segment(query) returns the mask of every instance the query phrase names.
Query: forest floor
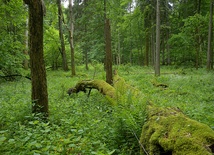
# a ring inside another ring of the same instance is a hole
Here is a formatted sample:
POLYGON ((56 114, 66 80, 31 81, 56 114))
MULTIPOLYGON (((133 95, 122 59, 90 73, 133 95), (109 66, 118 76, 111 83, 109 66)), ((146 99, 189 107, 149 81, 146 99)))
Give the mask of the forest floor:
POLYGON ((148 101, 158 106, 165 107, 176 107, 182 110, 188 116, 193 119, 208 125, 214 130, 214 93, 213 71, 208 73, 204 68, 197 70, 189 68, 161 67, 161 77, 155 77, 153 68, 149 67, 145 67, 122 65, 116 68, 119 75, 125 79, 128 84, 141 91, 142 95, 137 98, 131 98, 131 93, 127 90, 127 94, 118 102, 118 106, 112 106, 105 97, 103 97, 97 90, 92 90, 90 97, 83 93, 75 94, 68 96, 66 92, 69 88, 74 86, 79 80, 94 79, 105 79, 105 73, 101 64, 98 64, 94 67, 90 66, 90 70, 86 71, 83 66, 77 66, 77 76, 71 77, 70 72, 56 71, 47 71, 49 102, 49 109, 50 115, 48 123, 43 122, 37 117, 31 115, 31 85, 30 80, 23 78, 10 82, 0 81, 0 154, 50 154, 59 154, 86 155, 90 154, 105 155, 109 155, 113 154, 118 155, 139 154, 139 146, 138 142, 142 129, 143 124, 146 120, 145 107, 148 101), (159 86, 159 84, 167 85, 167 88, 159 86))

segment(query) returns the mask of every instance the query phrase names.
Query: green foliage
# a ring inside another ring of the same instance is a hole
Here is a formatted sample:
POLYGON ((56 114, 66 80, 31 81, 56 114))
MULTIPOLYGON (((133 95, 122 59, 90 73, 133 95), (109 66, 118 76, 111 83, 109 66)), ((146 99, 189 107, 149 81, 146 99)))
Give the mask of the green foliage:
MULTIPOLYGON (((208 73, 201 69, 197 70, 187 69, 162 68, 162 72, 166 73, 159 77, 154 77, 152 68, 142 68, 138 66, 124 65, 117 68, 119 75, 124 78, 130 87, 122 91, 121 97, 117 102, 118 106, 112 106, 107 99, 102 96, 98 91, 92 90, 90 97, 83 93, 76 95, 68 96, 66 92, 68 88, 74 86, 79 80, 93 77, 94 70, 85 71, 84 66, 78 66, 78 72, 84 72, 85 76, 70 77, 70 73, 59 71, 49 71, 47 76, 48 82, 49 104, 50 116, 48 122, 43 122, 36 116, 31 116, 30 85, 30 81, 26 79, 21 79, 20 81, 0 83, 0 104, 0 152, 6 154, 87 154, 108 155, 113 154, 124 155, 129 154, 138 155, 140 147, 138 141, 140 137, 143 125, 146 120, 146 115, 145 108, 148 101, 153 103, 157 106, 164 107, 175 107, 180 109, 191 118, 208 125, 213 128, 214 127, 213 120, 213 94, 214 86, 212 81, 213 73, 208 73), (162 88, 153 86, 152 82, 168 84, 169 88, 162 88), (136 97, 132 89, 137 90, 142 92, 136 97)), ((96 79, 103 79, 103 73, 99 68, 103 65, 96 64, 97 69, 99 69, 96 73, 96 79)))
POLYGON ((8 75, 20 72, 21 67, 22 67, 21 63, 25 58, 23 54, 24 50, 26 50, 25 47, 25 25, 27 17, 26 15, 26 11, 23 5, 23 1, 13 0, 15 1, 10 1, 6 3, 5 4, 2 0, 0 3, 0 7, 1 13, 0 20, 2 24, 0 26, 0 69, 4 75, 8 75))

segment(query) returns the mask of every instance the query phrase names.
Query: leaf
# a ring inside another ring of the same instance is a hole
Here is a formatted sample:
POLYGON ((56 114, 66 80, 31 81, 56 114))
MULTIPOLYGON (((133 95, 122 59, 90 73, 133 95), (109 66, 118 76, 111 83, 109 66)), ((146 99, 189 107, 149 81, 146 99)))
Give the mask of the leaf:
POLYGON ((0 137, 0 144, 4 144, 3 143, 7 138, 3 136, 4 137, 0 137))

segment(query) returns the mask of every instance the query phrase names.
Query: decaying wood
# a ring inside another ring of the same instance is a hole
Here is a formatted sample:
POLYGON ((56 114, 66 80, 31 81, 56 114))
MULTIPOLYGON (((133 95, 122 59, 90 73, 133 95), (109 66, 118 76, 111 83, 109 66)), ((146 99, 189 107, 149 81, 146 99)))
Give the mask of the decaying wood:
MULTIPOLYGON (((214 131, 206 125, 191 119, 184 115, 180 109, 174 108, 162 108, 149 105, 147 110, 148 112, 148 121, 143 125, 142 132, 140 142, 145 148, 149 154, 153 155, 154 154, 177 155, 197 154, 198 155, 212 155, 214 152, 214 131)), ((144 152, 142 148, 141 152, 144 152)))
POLYGON ((67 92, 70 96, 73 93, 77 93, 82 92, 80 91, 86 92, 86 89, 96 89, 102 94, 107 96, 111 98, 115 98, 116 96, 115 88, 113 87, 109 84, 102 80, 85 80, 78 82, 74 87, 69 89, 67 92))
MULTIPOLYGON (((152 154, 173 155, 195 154, 198 155, 212 155, 214 152, 214 132, 211 128, 204 124, 191 119, 184 115, 180 109, 176 108, 165 108, 157 107, 151 104, 147 106, 147 119, 146 123, 142 126, 142 132, 140 140, 141 152, 143 154, 147 154, 154 155, 152 154)), ((114 87, 102 80, 84 80, 79 82, 72 88, 68 90, 69 94, 73 93, 77 93, 81 91, 86 92, 86 89, 97 89, 99 92, 115 101, 119 97, 118 92, 124 94, 124 91, 131 90, 133 95, 139 96, 140 91, 126 84, 124 79, 115 74, 114 81, 114 87)))
POLYGON ((25 76, 18 74, 15 74, 11 75, 7 75, 1 76, 0 74, 0 78, 4 78, 6 80, 14 80, 14 77, 23 77, 27 79, 31 80, 31 78, 27 76, 25 76))

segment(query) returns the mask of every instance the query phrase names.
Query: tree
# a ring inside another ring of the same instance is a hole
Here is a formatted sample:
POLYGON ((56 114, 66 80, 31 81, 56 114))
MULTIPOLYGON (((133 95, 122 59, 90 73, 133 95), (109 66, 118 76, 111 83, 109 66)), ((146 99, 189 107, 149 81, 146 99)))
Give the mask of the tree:
POLYGON ((65 48, 65 46, 63 32, 62 26, 63 20, 63 15, 61 5, 61 0, 57 0, 58 12, 58 19, 59 29, 59 33, 61 44, 60 52, 62 56, 62 66, 64 71, 68 71, 68 67, 66 55, 65 48))
POLYGON ((110 21, 107 17, 106 12, 106 0, 104 0, 104 12, 105 28, 105 53, 106 53, 105 57, 105 61, 106 77, 106 82, 110 84, 113 84, 112 66, 112 58, 111 43, 111 34, 110 25, 110 21))
POLYGON ((207 59, 207 70, 213 69, 213 60, 212 56, 213 58, 212 49, 213 51, 212 47, 213 31, 213 0, 210 0, 210 14, 209 27, 208 40, 208 44, 207 59))
POLYGON ((75 72, 75 66, 74 51, 73 36, 73 22, 74 18, 73 20, 72 5, 72 0, 69 0, 69 8, 70 22, 69 37, 70 35, 70 43, 71 57, 71 65, 72 75, 73 77, 76 73, 75 72))
POLYGON ((156 76, 160 76, 160 2, 161 1, 157 0, 156 20, 156 54, 155 69, 155 74, 156 76))
POLYGON ((30 67, 31 71, 32 89, 32 97, 31 95, 32 101, 32 112, 35 113, 42 113, 42 114, 46 119, 48 116, 48 97, 47 86, 46 73, 43 54, 43 17, 45 13, 45 6, 43 0, 24 0, 24 1, 29 7, 29 39, 30 67))
MULTIPOLYGON (((24 59, 28 57, 23 52, 27 50, 25 44, 26 38, 25 34, 26 30, 25 23, 26 23, 27 13, 26 8, 23 4, 23 1, 15 0, 11 1, 5 0, 4 1, 0 1, 0 8, 1 12, 0 19, 1 24, 0 25, 0 72, 4 75, 6 76, 16 74, 21 74, 24 59)), ((12 77, 7 80, 14 80, 15 78, 16 77, 12 77)))

